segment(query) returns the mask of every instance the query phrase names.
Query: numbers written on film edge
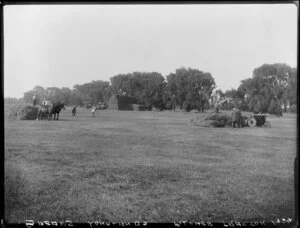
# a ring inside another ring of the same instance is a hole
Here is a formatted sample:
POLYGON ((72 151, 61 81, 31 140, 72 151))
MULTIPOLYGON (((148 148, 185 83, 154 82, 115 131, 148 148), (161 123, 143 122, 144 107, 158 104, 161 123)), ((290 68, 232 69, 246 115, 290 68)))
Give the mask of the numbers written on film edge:
MULTIPOLYGON (((32 220, 26 220, 25 225, 29 228, 35 225, 35 224, 39 226, 59 226, 70 227, 74 226, 72 222, 72 221, 69 220, 57 222, 58 221, 37 221, 36 223, 32 220)), ((90 225, 90 227, 101 225, 108 225, 106 226, 112 225, 108 222, 96 221, 90 221, 86 223, 90 225)), ((274 222, 272 219, 271 223, 276 224, 280 224, 291 223, 292 221, 293 220, 289 218, 287 219, 281 218, 283 219, 276 219, 274 222)), ((239 222, 235 222, 231 221, 230 223, 223 223, 224 227, 238 226, 242 226, 244 225, 239 222)), ((194 225, 200 225, 211 226, 214 225, 210 222, 195 222, 194 225)), ((133 225, 138 226, 147 226, 147 222, 141 222, 137 221, 133 223, 133 225)), ((178 222, 174 222, 175 227, 178 227, 182 225, 186 225, 187 221, 180 221, 178 222)), ((258 222, 252 222, 251 225, 261 225, 265 224, 265 221, 262 221, 258 222)), ((122 226, 131 225, 130 223, 120 223, 118 224, 122 226)))
POLYGON ((35 225, 42 226, 61 226, 70 227, 74 226, 71 220, 59 221, 60 222, 54 221, 40 221, 34 222, 34 220, 27 220, 26 219, 25 224, 27 227, 31 227, 35 225))
MULTIPOLYGON (((55 221, 40 221, 34 222, 34 220, 27 220, 26 219, 25 224, 28 228, 36 225, 41 226, 59 226, 70 227, 74 226, 72 222, 73 221, 68 220, 59 222, 55 221)), ((86 223, 90 225, 90 227, 101 225, 105 225, 109 226, 111 224, 110 222, 94 221, 89 221, 86 223)), ((142 222, 137 221, 133 223, 136 226, 147 226, 147 222, 146 221, 142 222)), ((131 225, 130 223, 122 223, 124 222, 118 224, 122 226, 131 225)))

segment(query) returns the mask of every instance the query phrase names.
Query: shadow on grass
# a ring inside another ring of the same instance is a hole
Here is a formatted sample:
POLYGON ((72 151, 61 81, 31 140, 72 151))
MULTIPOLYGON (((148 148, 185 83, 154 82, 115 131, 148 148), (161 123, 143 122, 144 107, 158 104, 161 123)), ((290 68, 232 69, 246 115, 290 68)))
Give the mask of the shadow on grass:
POLYGON ((5 218, 8 222, 12 217, 19 216, 23 216, 19 213, 25 213, 24 211, 20 211, 20 208, 24 208, 28 207, 28 203, 32 201, 33 199, 31 192, 30 186, 29 184, 24 177, 23 173, 19 167, 6 164, 5 171, 5 177, 4 181, 5 187, 5 205, 4 203, 5 209, 5 218))

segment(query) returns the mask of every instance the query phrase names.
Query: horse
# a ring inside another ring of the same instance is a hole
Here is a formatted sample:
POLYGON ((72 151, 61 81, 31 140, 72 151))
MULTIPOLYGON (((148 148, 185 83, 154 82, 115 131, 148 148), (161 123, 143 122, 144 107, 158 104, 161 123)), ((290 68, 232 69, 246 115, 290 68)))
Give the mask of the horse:
POLYGON ((48 120, 52 120, 52 116, 54 115, 53 121, 54 120, 58 120, 59 118, 59 114, 62 108, 63 109, 65 110, 65 107, 63 103, 57 102, 58 103, 54 103, 52 106, 52 107, 49 112, 48 119, 48 120))

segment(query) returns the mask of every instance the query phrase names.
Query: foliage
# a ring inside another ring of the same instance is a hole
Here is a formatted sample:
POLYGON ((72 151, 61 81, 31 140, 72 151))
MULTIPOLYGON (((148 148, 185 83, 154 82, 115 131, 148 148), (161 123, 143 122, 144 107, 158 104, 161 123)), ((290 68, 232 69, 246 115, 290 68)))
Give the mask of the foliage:
POLYGON ((150 110, 153 106, 158 107, 162 102, 163 104, 165 87, 166 85, 164 77, 160 73, 154 72, 134 72, 127 74, 120 74, 115 76, 111 78, 111 88, 113 92, 117 94, 131 96, 137 98, 138 104, 143 105, 150 110))
POLYGON ((275 64, 264 64, 258 68, 254 69, 252 78, 249 78, 241 81, 241 83, 237 90, 233 89, 225 92, 226 96, 233 98, 234 106, 246 111, 258 112, 276 114, 281 114, 281 106, 282 104, 286 107, 288 103, 292 104, 296 104, 296 77, 297 73, 296 69, 292 68, 285 64, 277 63, 275 64))
POLYGON ((197 69, 187 68, 182 67, 176 70, 175 75, 173 72, 167 76, 167 80, 168 84, 167 85, 169 96, 175 94, 176 98, 176 102, 180 104, 181 108, 183 108, 188 111, 192 108, 204 111, 208 104, 209 104, 209 100, 212 94, 213 89, 215 88, 215 84, 214 79, 211 75, 212 74, 201 71, 197 69))
POLYGON ((78 84, 74 86, 74 92, 78 98, 79 97, 81 98, 77 100, 85 101, 89 101, 94 104, 98 104, 100 102, 108 102, 110 96, 109 91, 110 93, 109 86, 109 82, 100 80, 96 81, 94 81, 80 85, 78 85, 78 84))
POLYGON ((297 69, 295 68, 293 68, 290 73, 287 82, 287 89, 285 94, 284 95, 285 100, 287 100, 291 106, 294 105, 296 106, 297 102, 297 69))
POLYGON ((67 104, 70 102, 70 98, 72 93, 72 90, 66 87, 60 88, 62 89, 55 87, 47 87, 46 89, 41 86, 35 86, 33 89, 24 93, 23 99, 25 103, 32 103, 33 96, 36 95, 37 103, 37 104, 41 104, 42 101, 45 100, 49 101, 53 103, 59 101, 63 102, 63 103, 67 104))

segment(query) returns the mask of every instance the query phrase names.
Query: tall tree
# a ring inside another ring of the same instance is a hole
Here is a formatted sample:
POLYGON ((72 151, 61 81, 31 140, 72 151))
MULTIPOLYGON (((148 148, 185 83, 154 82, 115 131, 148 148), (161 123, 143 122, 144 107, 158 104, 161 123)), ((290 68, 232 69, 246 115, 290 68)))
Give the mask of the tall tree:
POLYGON ((118 94, 124 94, 126 93, 129 94, 133 92, 131 90, 130 92, 131 82, 128 82, 129 80, 132 76, 131 74, 118 74, 118 75, 111 77, 111 88, 113 92, 113 93, 118 94))
POLYGON ((277 113, 279 109, 278 109, 282 104, 286 103, 287 97, 288 83, 289 79, 293 74, 294 70, 289 66, 285 64, 279 63, 274 64, 264 64, 258 68, 254 69, 252 78, 247 79, 242 81, 238 89, 240 93, 240 98, 245 100, 248 105, 248 108, 250 111, 261 112, 277 113))
POLYGON ((197 69, 187 68, 182 67, 176 70, 175 75, 173 72, 167 76, 168 86, 168 90, 170 94, 175 94, 178 103, 180 104, 181 108, 185 108, 187 110, 190 108, 195 108, 203 111, 209 105, 209 101, 212 94, 212 92, 215 87, 215 83, 213 78, 210 73, 206 73, 201 71, 197 69))
POLYGON ((109 87, 110 87, 109 82, 100 80, 96 81, 94 81, 80 85, 75 85, 74 88, 73 93, 77 94, 81 99, 83 101, 89 101, 94 104, 98 104, 100 102, 104 102, 107 97, 107 91, 109 87))
POLYGON ((165 86, 166 88, 166 83, 164 77, 160 73, 154 72, 133 72, 133 73, 117 75, 111 78, 111 82, 112 86, 111 87, 113 92, 117 94, 132 96, 136 98, 139 104, 145 105, 146 107, 150 109, 154 106, 155 107, 159 106, 163 101, 165 86))
POLYGON ((46 90, 46 96, 44 97, 47 101, 48 100, 53 103, 56 102, 60 101, 60 88, 56 87, 47 87, 46 90))
POLYGON ((296 106, 297 104, 297 69, 295 68, 294 67, 289 75, 287 83, 287 89, 285 94, 284 95, 284 101, 287 106, 287 102, 291 107, 292 105, 296 106))
POLYGON ((73 91, 69 88, 67 87, 63 87, 60 89, 59 100, 61 101, 65 104, 69 104, 70 103, 70 99, 72 92, 73 91))

